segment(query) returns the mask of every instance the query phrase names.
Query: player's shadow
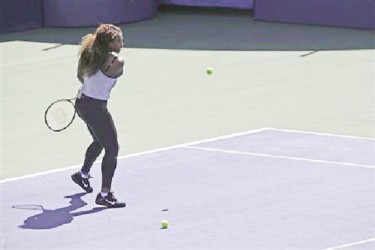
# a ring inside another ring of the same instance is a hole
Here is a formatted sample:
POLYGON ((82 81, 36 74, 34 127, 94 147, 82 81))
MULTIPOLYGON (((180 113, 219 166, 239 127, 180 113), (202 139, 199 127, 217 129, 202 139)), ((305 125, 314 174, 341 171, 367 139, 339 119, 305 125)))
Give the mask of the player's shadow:
POLYGON ((67 224, 71 223, 75 217, 83 215, 96 213, 108 208, 104 207, 96 207, 92 209, 84 211, 76 212, 72 212, 83 207, 88 204, 80 198, 87 193, 78 193, 73 195, 63 197, 70 199, 69 203, 70 205, 65 207, 49 210, 51 209, 45 209, 40 205, 16 205, 12 208, 23 209, 34 209, 40 210, 42 212, 27 218, 23 223, 25 224, 19 226, 19 228, 28 229, 33 229, 37 230, 50 229, 58 227, 67 224), (33 208, 30 207, 33 206, 33 208))

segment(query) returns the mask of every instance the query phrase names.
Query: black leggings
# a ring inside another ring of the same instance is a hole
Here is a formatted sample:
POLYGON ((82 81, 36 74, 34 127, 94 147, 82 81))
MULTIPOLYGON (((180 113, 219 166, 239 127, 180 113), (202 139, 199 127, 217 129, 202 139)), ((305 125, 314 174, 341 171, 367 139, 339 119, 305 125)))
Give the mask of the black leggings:
POLYGON ((113 178, 117 163, 117 159, 119 148, 116 129, 112 117, 107 108, 107 102, 105 101, 95 99, 85 96, 75 101, 76 109, 78 114, 86 124, 93 139, 93 141, 86 150, 85 159, 81 171, 88 174, 92 166, 92 165, 104 148, 105 152, 101 166, 102 176, 102 188, 107 188, 111 191, 112 178, 113 178))

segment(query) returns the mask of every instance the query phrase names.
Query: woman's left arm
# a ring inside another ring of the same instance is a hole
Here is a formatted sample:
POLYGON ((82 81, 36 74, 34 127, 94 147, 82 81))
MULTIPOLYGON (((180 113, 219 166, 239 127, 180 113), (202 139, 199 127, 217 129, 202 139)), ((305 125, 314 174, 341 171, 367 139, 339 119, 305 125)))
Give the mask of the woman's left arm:
POLYGON ((106 72, 106 74, 107 74, 112 77, 119 77, 123 74, 124 60, 122 57, 116 57, 116 58, 106 72))

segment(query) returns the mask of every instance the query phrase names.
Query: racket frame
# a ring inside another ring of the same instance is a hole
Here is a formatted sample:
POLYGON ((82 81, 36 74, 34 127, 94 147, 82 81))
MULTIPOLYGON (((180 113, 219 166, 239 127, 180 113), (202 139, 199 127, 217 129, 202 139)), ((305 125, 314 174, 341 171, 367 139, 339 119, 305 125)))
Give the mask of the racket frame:
POLYGON ((70 126, 73 122, 76 116, 76 111, 75 104, 71 101, 73 101, 79 98, 75 97, 76 98, 64 99, 60 99, 53 102, 48 106, 44 114, 44 120, 46 125, 51 131, 56 132, 60 132, 64 130, 70 126), (69 123, 62 128, 58 129, 55 129, 53 128, 48 124, 47 115, 48 112, 53 105, 59 102, 63 102, 61 101, 66 101, 70 103, 73 107, 74 109, 74 113, 69 123))

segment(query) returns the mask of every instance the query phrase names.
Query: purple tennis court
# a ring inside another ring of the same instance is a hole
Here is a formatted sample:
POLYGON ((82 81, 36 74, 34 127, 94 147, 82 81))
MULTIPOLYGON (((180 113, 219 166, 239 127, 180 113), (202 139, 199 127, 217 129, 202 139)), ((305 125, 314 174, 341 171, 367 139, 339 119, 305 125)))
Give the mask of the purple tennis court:
POLYGON ((345 249, 375 249, 375 182, 375 139, 266 128, 152 151, 120 158, 114 182, 115 193, 127 203, 127 207, 120 209, 108 209, 96 206, 94 200, 100 184, 100 163, 93 167, 93 181, 94 193, 84 194, 70 179, 70 174, 77 170, 79 166, 2 182, 1 213, 1 249, 345 249), (169 220, 169 229, 161 229, 161 220, 169 220))

